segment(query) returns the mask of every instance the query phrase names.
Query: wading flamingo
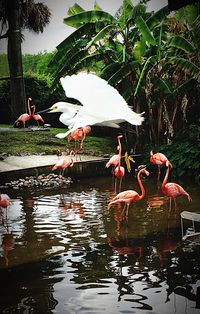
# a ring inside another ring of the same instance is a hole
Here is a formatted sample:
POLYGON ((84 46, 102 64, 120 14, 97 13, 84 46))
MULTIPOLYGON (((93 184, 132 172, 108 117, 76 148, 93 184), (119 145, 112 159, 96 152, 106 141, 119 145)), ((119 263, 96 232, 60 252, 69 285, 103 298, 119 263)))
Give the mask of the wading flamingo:
POLYGON ((0 207, 6 209, 7 209, 7 208, 10 204, 10 197, 6 194, 0 194, 0 207))
POLYGON ((35 120, 36 120, 39 127, 39 122, 42 122, 44 125, 44 121, 42 117, 41 116, 41 115, 35 113, 35 107, 36 109, 35 105, 33 105, 30 107, 34 109, 33 110, 31 113, 31 117, 35 120))
POLYGON ((166 162, 167 170, 164 179, 162 183, 161 189, 164 194, 170 198, 170 211, 171 209, 171 199, 175 200, 174 201, 175 207, 176 209, 176 197, 177 197, 182 195, 187 197, 188 199, 188 201, 192 201, 191 197, 190 196, 179 184, 175 183, 167 183, 168 178, 170 169, 168 168, 172 166, 170 164, 168 161, 166 162))
POLYGON ((60 169, 60 175, 62 175, 63 176, 66 169, 70 167, 71 168, 74 164, 74 162, 72 158, 70 157, 66 157, 65 159, 63 158, 59 159, 57 163, 52 167, 52 171, 59 169, 60 169))
POLYGON ((121 192, 118 194, 109 202, 108 207, 109 209, 113 204, 124 203, 124 207, 122 213, 122 217, 125 211, 126 215, 126 218, 128 218, 128 212, 130 204, 135 201, 139 201, 144 198, 145 194, 145 190, 141 181, 140 175, 142 174, 149 175, 149 172, 145 169, 147 168, 144 168, 140 169, 137 175, 137 179, 139 186, 141 190, 141 195, 140 195, 134 190, 128 190, 121 192))
POLYGON ((157 178, 159 181, 160 177, 160 167, 165 164, 166 164, 167 160, 168 161, 172 168, 172 165, 167 158, 163 153, 158 153, 160 152, 153 154, 153 151, 150 151, 150 163, 155 164, 158 166, 158 174, 157 178))
POLYGON ((118 153, 119 157, 118 157, 119 159, 118 164, 114 171, 114 175, 116 176, 115 183, 115 191, 116 193, 117 185, 117 181, 119 178, 119 191, 121 190, 121 186, 122 180, 125 174, 125 169, 122 165, 121 167, 121 163, 122 147, 120 139, 124 137, 122 135, 118 135, 120 136, 117 136, 119 148, 119 155, 118 153))
POLYGON ((7 209, 10 204, 10 197, 6 194, 1 194, 0 192, 0 213, 2 216, 2 223, 4 223, 3 212, 2 214, 2 209, 5 209, 6 211, 6 219, 7 217, 7 209))
POLYGON ((18 126, 19 122, 22 122, 25 129, 25 125, 27 121, 28 122, 31 118, 31 115, 30 102, 32 100, 29 96, 28 101, 28 113, 25 113, 19 116, 18 118, 14 123, 14 125, 18 126))

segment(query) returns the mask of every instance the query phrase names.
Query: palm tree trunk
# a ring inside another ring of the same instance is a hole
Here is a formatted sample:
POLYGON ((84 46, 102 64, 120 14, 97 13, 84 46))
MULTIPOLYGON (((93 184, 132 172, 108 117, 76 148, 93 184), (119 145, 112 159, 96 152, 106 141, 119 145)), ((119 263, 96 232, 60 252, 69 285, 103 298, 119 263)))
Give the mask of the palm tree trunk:
POLYGON ((8 59, 10 75, 11 99, 11 113, 13 123, 19 115, 26 111, 25 108, 25 92, 23 74, 22 62, 21 45, 21 41, 20 18, 20 7, 19 0, 7 0, 8 10, 8 25, 9 29, 8 34, 8 59))

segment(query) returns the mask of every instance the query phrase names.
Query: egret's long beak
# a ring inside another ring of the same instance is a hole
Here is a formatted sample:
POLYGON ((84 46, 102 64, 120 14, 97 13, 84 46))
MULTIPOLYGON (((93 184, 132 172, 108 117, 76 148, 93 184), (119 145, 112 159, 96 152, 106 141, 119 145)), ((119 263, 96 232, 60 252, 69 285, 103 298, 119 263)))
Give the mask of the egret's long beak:
POLYGON ((51 107, 37 112, 35 113, 38 114, 49 112, 52 111, 52 108, 51 107))

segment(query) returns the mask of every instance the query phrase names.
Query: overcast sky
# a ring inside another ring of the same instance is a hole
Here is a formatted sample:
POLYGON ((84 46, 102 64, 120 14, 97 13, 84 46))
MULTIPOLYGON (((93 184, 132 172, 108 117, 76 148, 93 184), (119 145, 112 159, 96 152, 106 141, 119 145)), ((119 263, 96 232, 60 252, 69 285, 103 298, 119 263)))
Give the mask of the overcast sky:
MULTIPOLYGON (((43 2, 48 6, 51 11, 52 15, 50 23, 44 30, 44 32, 39 34, 35 34, 29 31, 23 31, 24 39, 22 46, 22 53, 25 54, 26 53, 35 54, 46 51, 49 52, 55 49, 57 45, 65 39, 74 29, 64 24, 63 23, 63 19, 67 16, 67 12, 70 7, 75 3, 79 4, 82 7, 87 10, 93 9, 94 4, 94 0, 42 0, 34 2, 43 2)), ((114 15, 119 8, 123 2, 123 0, 95 0, 98 4, 103 10, 108 12, 114 15)), ((155 11, 168 4, 168 0, 151 0, 149 3, 149 9, 155 11)), ((0 53, 6 53, 6 47, 7 45, 6 40, 0 40, 0 53)), ((133 0, 133 5, 137 4, 138 0, 133 0)))

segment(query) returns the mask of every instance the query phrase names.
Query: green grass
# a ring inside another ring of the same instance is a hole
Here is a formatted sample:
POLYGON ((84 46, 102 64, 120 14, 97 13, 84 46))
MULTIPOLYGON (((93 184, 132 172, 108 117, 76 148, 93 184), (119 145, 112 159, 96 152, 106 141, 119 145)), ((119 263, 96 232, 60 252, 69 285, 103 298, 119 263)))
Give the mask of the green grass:
MULTIPOLYGON (((58 151, 63 152, 67 151, 68 153, 74 146, 74 141, 67 143, 66 139, 59 139, 55 137, 56 133, 65 132, 65 129, 51 128, 50 130, 38 131, 31 132, 19 131, 0 131, 0 154, 13 155, 22 155, 41 154, 45 155, 52 154, 57 154, 58 151)), ((114 153, 116 149, 116 145, 114 137, 97 137, 90 135, 88 135, 82 149, 81 153, 83 154, 99 156, 109 155, 114 153)), ((0 125, 0 129, 4 127, 12 127, 7 125, 0 125)))

